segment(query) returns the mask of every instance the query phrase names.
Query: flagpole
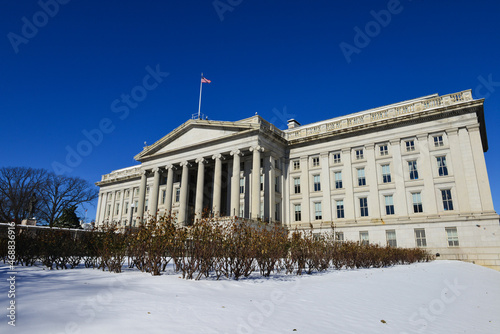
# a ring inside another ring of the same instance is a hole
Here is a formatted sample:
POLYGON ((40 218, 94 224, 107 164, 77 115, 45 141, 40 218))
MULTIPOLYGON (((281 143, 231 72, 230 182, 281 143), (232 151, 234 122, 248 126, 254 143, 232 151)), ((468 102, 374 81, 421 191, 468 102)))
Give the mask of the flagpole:
MULTIPOLYGON (((202 79, 200 79, 200 87, 199 104, 198 115, 198 119, 200 119, 201 102, 202 92, 202 79)), ((203 78, 203 73, 201 73, 201 78, 203 78)))

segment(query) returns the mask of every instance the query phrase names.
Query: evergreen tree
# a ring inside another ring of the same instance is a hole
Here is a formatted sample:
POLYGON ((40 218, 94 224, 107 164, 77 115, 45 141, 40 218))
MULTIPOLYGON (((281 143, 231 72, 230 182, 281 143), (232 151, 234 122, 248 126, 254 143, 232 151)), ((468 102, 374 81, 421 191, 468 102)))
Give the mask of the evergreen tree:
POLYGON ((81 228, 80 224, 79 219, 75 212, 77 208, 76 206, 71 206, 71 207, 63 209, 63 210, 59 218, 56 219, 53 226, 57 227, 70 228, 81 228))

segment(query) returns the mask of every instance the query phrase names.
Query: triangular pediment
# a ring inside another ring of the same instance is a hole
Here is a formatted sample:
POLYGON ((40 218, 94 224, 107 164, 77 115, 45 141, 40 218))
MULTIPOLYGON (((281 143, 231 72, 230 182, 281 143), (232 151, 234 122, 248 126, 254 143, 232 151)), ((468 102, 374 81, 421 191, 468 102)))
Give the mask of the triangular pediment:
POLYGON ((259 128, 259 124, 253 123, 227 122, 200 120, 190 120, 153 144, 144 148, 145 149, 134 158, 137 160, 143 160, 149 157, 161 155, 176 151, 201 145, 205 145, 208 143, 244 132, 250 131, 259 128))

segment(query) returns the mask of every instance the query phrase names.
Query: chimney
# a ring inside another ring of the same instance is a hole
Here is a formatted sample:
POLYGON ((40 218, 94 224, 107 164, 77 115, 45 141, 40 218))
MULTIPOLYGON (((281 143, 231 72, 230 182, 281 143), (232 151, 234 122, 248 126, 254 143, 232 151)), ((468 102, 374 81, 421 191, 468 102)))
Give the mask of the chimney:
POLYGON ((289 119, 287 123, 288 123, 288 129, 291 129, 297 127, 301 125, 299 122, 294 119, 289 119))

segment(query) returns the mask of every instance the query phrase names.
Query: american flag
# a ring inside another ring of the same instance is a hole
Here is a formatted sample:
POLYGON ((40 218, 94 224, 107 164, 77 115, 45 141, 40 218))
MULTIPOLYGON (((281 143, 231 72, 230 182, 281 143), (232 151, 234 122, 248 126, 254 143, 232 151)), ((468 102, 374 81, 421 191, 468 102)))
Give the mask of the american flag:
POLYGON ((207 79, 204 77, 201 78, 201 83, 211 83, 211 80, 207 79))

